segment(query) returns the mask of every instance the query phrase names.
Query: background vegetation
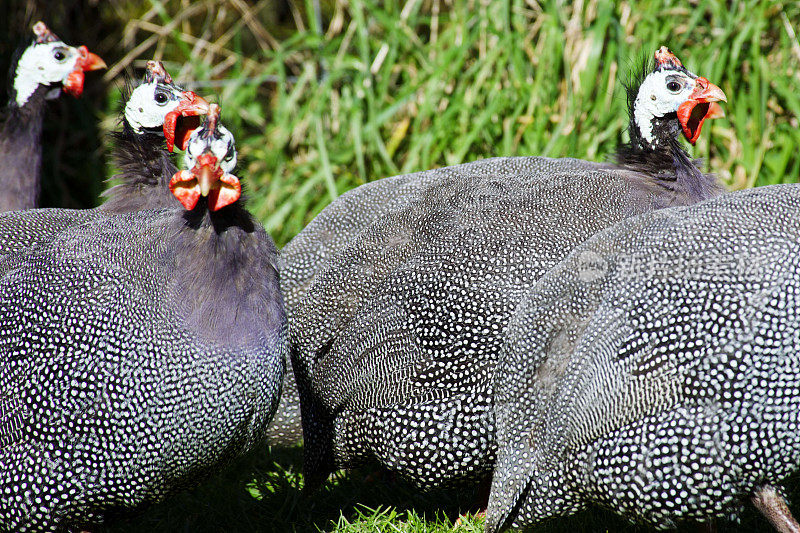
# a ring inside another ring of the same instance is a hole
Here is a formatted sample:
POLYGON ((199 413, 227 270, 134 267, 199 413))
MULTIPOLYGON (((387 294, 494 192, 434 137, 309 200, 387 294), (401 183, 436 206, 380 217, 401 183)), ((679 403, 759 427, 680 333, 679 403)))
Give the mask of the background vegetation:
MULTIPOLYGON (((87 92, 80 101, 61 98, 47 126, 46 205, 88 206, 96 202, 106 176, 111 176, 104 133, 117 125, 119 89, 125 71, 139 72, 146 59, 162 59, 177 81, 222 104, 224 120, 236 136, 242 162, 239 174, 247 180, 251 207, 280 245, 284 244, 336 196, 353 187, 381 177, 495 156, 522 155, 570 156, 602 161, 627 134, 623 82, 644 56, 666 43, 691 70, 721 86, 728 96, 727 118, 707 122, 693 155, 704 158, 730 189, 797 181, 800 174, 800 74, 800 3, 763 0, 738 1, 458 0, 104 0, 14 0, 0 26, 0 68, 7 69, 17 37, 26 36, 31 21, 42 17, 66 40, 86 44, 106 59, 111 69, 87 80, 87 92)), ((364 474, 340 475, 313 499, 300 497, 299 451, 259 453, 219 478, 118 526, 123 530, 222 530, 451 531, 454 520, 477 500, 469 490, 422 495, 395 480, 364 481, 364 474)), ((636 530, 606 513, 593 511, 543 529, 547 531, 636 530)), ((748 513, 741 530, 767 529, 762 519, 748 513)), ((480 531, 481 520, 462 520, 461 531, 480 531)))
MULTIPOLYGON (((43 16, 62 37, 84 42, 106 57, 111 67, 103 78, 109 90, 103 103, 97 76, 86 81, 91 90, 80 103, 63 99, 62 107, 81 107, 68 115, 67 127, 80 134, 101 118, 104 131, 116 126, 121 75, 154 57, 164 61, 177 80, 223 104, 223 117, 237 137, 253 208, 280 245, 286 242, 338 194, 372 179, 492 156, 539 155, 604 159, 625 134, 626 120, 621 83, 644 55, 665 43, 694 71, 720 85, 729 97, 725 118, 708 123, 693 154, 705 158, 731 189, 797 180, 800 173, 800 90, 800 46, 797 35, 800 13, 799 2, 754 1, 662 1, 407 0, 386 3, 376 0, 314 0, 123 0, 51 2, 28 0, 7 17, 10 33, 28 32, 26 21, 43 16)), ((91 202, 112 169, 94 168, 72 173, 84 178, 77 194, 58 184, 65 193, 51 201, 91 202)), ((102 162, 107 151, 91 130, 74 149, 83 165, 87 151, 102 162)))

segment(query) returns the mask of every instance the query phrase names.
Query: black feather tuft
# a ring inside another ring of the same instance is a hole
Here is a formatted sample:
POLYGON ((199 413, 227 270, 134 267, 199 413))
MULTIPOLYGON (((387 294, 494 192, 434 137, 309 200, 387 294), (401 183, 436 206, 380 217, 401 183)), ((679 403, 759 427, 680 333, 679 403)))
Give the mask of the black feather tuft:
POLYGON ((633 121, 633 110, 635 101, 640 87, 647 75, 654 71, 654 60, 652 56, 646 53, 642 53, 631 69, 630 74, 627 80, 622 83, 626 92, 627 104, 629 116, 633 121))
POLYGON ((630 140, 629 143, 633 146, 639 146, 643 144, 640 129, 635 120, 634 111, 634 107, 637 96, 644 79, 654 70, 654 60, 650 54, 642 53, 631 69, 629 77, 623 84, 626 93, 627 107, 629 119, 628 131, 630 140))
POLYGON ((177 200, 170 192, 168 186, 171 178, 177 170, 172 155, 163 148, 164 142, 163 136, 153 132, 135 133, 129 124, 123 120, 122 130, 111 134, 114 141, 113 159, 120 172, 108 180, 117 184, 106 190, 102 195, 108 199, 101 208, 105 211, 123 213, 147 209, 178 206, 177 200))

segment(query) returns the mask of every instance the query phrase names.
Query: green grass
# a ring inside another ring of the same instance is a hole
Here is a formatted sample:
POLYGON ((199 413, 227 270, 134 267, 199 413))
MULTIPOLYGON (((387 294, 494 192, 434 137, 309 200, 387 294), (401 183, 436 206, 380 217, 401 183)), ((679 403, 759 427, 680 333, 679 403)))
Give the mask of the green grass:
MULTIPOLYGON (((112 531, 123 532, 146 531, 264 531, 268 532, 345 531, 439 532, 452 531, 460 512, 476 511, 474 503, 478 500, 474 489, 468 487, 460 490, 442 490, 424 494, 404 482, 367 470, 347 474, 340 472, 332 476, 322 489, 312 496, 302 495, 301 448, 277 450, 270 453, 256 452, 204 485, 115 525, 112 531)), ((478 521, 466 520, 466 526, 458 531, 479 531, 478 521)))
MULTIPOLYGON (((111 65, 107 77, 113 88, 126 66, 137 66, 154 57, 164 60, 175 78, 223 105, 223 119, 236 135, 251 206, 280 246, 288 241, 337 195, 373 179, 493 156, 538 155, 603 160, 625 134, 625 104, 621 83, 643 55, 666 43, 691 70, 721 86, 727 95, 726 118, 708 122, 692 155, 703 158, 731 189, 794 181, 800 176, 800 42, 800 3, 765 0, 741 1, 544 1, 412 0, 381 2, 377 0, 323 1, 322 27, 316 27, 312 0, 196 0, 110 0, 98 4, 106 35, 96 48, 111 65)), ((112 531, 240 531, 433 532, 454 531, 453 522, 476 501, 472 489, 424 494, 398 481, 365 481, 365 473, 339 474, 313 497, 301 496, 300 451, 257 453, 214 479, 117 525, 112 531)), ((540 527, 539 532, 641 531, 605 511, 593 510, 540 527)), ((764 520, 749 511, 738 531, 770 531, 764 520)), ((111 91, 103 123, 106 129, 115 128, 118 92, 111 91)), ((468 518, 457 531, 481 531, 482 521, 468 518)))
MULTIPOLYGON (((367 533, 376 532, 399 533, 483 533, 483 520, 474 516, 479 498, 476 486, 422 493, 403 481, 365 469, 350 473, 338 472, 313 496, 302 495, 301 448, 287 450, 258 451, 196 489, 186 492, 114 525, 107 533, 162 532, 260 532, 271 533, 298 532, 367 533), (467 515, 455 526, 462 513, 467 515)), ((594 508, 571 517, 554 520, 536 529, 534 533, 592 533, 599 532, 644 533, 653 530, 629 523, 607 510, 594 508)), ((751 508, 746 508, 740 524, 719 523, 719 531, 736 533, 769 532, 773 531, 764 519, 751 508)), ((792 500, 800 504, 800 484, 796 478, 788 483, 792 500)), ((679 528, 679 533, 697 533, 698 529, 693 523, 679 528)), ((800 515, 800 506, 793 505, 795 516, 800 515)))
POLYGON ((381 177, 494 156, 523 155, 569 156, 600 160, 610 154, 627 126, 621 83, 643 55, 666 43, 692 71, 720 85, 728 96, 727 117, 708 123, 692 154, 705 158, 731 189, 798 180, 800 133, 800 45, 795 34, 800 15, 798 2, 748 1, 642 2, 563 2, 407 0, 401 3, 358 0, 327 6, 322 34, 315 32, 305 12, 312 2, 294 5, 294 15, 280 24, 267 1, 248 26, 234 0, 209 0, 201 4, 151 0, 143 21, 129 20, 126 32, 128 47, 150 38, 153 46, 140 51, 139 58, 162 57, 174 73, 223 104, 223 117, 237 136, 253 209, 280 245, 288 241, 339 193, 381 177))

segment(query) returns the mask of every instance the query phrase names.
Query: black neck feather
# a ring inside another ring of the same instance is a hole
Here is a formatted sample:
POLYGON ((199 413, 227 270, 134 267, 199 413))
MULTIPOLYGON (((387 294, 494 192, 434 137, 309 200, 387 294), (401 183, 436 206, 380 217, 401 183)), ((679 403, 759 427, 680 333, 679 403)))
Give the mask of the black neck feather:
POLYGON ((177 206, 178 202, 168 189, 169 181, 177 170, 171 155, 164 147, 164 137, 159 132, 146 131, 138 135, 124 119, 122 131, 111 133, 115 143, 113 154, 114 162, 121 171, 108 181, 118 183, 103 193, 108 199, 101 208, 105 211, 120 213, 177 206))
POLYGON ((42 155, 41 137, 46 106, 45 94, 49 88, 40 85, 31 95, 23 106, 19 106, 13 98, 7 107, 6 118, 0 131, 0 201, 0 211, 16 210, 37 207, 38 201, 42 155))
POLYGON ((209 212, 205 198, 201 198, 197 206, 191 211, 177 209, 174 213, 176 276, 172 289, 175 301, 181 302, 183 318, 205 340, 221 346, 239 346, 265 342, 264 333, 276 334, 284 327, 285 317, 276 264, 277 252, 273 242, 240 201, 215 212, 209 212))
POLYGON ((653 126, 653 138, 658 141, 652 145, 642 138, 637 125, 631 120, 630 130, 631 142, 618 146, 615 156, 617 165, 645 176, 651 181, 647 186, 669 191, 675 194, 674 204, 689 204, 704 200, 719 193, 722 189, 714 175, 703 173, 700 169, 701 160, 692 160, 679 141, 680 127, 676 116, 661 119, 655 119, 653 126))
POLYGON ((701 161, 692 159, 681 144, 680 139, 682 130, 676 114, 671 113, 663 117, 652 118, 651 129, 652 143, 643 137, 640 126, 635 119, 634 108, 639 89, 647 73, 653 70, 650 59, 645 59, 638 70, 625 86, 626 90, 629 118, 629 142, 619 144, 613 157, 618 166, 635 172, 649 178, 649 183, 643 184, 645 188, 672 191, 675 195, 674 203, 694 203, 718 194, 722 190, 714 174, 704 174, 700 168, 701 161))

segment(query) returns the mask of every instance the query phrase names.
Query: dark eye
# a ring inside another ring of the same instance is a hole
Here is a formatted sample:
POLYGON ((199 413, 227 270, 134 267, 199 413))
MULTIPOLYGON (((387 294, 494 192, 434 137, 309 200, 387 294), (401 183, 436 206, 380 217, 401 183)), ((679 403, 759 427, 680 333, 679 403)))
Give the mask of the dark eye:
POLYGON ((165 105, 169 99, 167 95, 163 93, 156 93, 154 97, 155 100, 158 105, 165 105))
POLYGON ((673 93, 677 93, 682 87, 680 83, 676 81, 672 80, 674 81, 669 81, 666 86, 669 91, 673 93))
POLYGON ((59 50, 55 50, 53 56, 56 60, 60 62, 64 60, 66 58, 66 54, 63 51, 59 50))
POLYGON ((235 153, 233 151, 229 151, 231 152, 228 152, 224 159, 224 161, 231 161, 233 158, 235 153))

